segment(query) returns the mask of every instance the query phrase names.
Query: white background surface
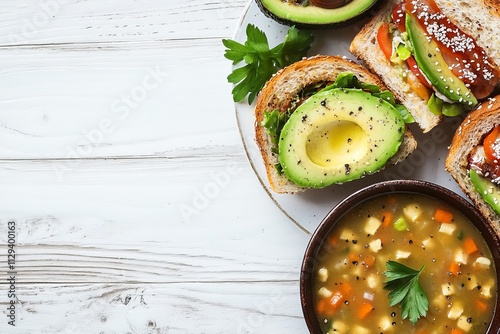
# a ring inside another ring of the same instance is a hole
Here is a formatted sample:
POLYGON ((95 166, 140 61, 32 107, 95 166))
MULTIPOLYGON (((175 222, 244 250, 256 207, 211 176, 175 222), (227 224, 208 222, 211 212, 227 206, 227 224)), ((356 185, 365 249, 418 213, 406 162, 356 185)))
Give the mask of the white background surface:
MULTIPOLYGON (((300 264, 309 236, 280 211, 259 182, 245 154, 226 77, 232 66, 223 56, 222 38, 231 38, 248 1, 244 0, 107 0, 26 0, 1 2, 0 29, 0 333, 164 333, 175 334, 262 333, 306 333, 298 294, 300 264), (16 221, 16 327, 8 325, 7 221, 16 221)), ((422 167, 417 161, 406 177, 418 176, 422 167)), ((311 211, 316 220, 306 222, 311 229, 322 217, 311 211)), ((438 179, 438 167, 430 170, 438 179)))

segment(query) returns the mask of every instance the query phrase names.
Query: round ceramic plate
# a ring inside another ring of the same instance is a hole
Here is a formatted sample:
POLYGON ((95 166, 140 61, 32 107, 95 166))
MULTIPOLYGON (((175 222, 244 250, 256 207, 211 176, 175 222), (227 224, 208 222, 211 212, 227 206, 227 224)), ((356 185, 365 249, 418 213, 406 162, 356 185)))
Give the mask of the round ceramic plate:
MULTIPOLYGON (((359 180, 340 185, 335 185, 324 189, 310 190, 297 194, 276 194, 270 189, 261 155, 255 140, 253 106, 245 102, 236 104, 236 116, 243 143, 250 162, 259 180, 271 198, 282 211, 300 228, 307 233, 312 233, 327 214, 335 205, 350 194, 370 184, 381 181, 396 179, 416 179, 430 181, 444 186, 464 196, 458 186, 444 168, 447 151, 455 130, 462 121, 458 118, 452 118, 446 119, 437 127, 430 132, 425 134, 415 125, 409 126, 418 142, 418 149, 404 162, 359 180)), ((363 25, 362 21, 346 28, 331 30, 312 31, 315 37, 314 45, 307 55, 323 54, 328 55, 340 55, 355 60, 348 50, 350 42, 363 25)), ((253 24, 266 33, 271 48, 283 41, 289 28, 268 18, 262 14, 255 2, 251 1, 247 6, 234 35, 234 40, 244 43, 246 39, 245 31, 248 24, 253 24)))

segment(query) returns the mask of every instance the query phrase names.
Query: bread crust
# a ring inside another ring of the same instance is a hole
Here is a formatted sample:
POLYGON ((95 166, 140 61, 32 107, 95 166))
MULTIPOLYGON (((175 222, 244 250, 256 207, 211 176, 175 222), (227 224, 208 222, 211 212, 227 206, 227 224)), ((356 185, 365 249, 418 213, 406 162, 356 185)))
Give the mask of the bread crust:
POLYGON ((474 148, 482 143, 483 138, 496 126, 500 124, 500 95, 485 101, 478 106, 475 110, 468 114, 462 123, 456 131, 451 143, 450 148, 445 163, 445 168, 453 177, 463 191, 483 214, 497 234, 500 235, 500 218, 482 198, 473 185, 468 174, 468 159, 469 155, 474 148))
MULTIPOLYGON (((377 33, 381 22, 390 22, 390 15, 394 7, 401 0, 388 0, 354 38, 350 46, 350 52, 359 59, 372 71, 381 77, 387 86, 409 110, 424 133, 427 132, 439 124, 442 118, 433 114, 427 106, 427 102, 412 91, 402 75, 387 59, 377 43, 377 33)), ((472 36, 485 51, 495 64, 500 64, 500 36, 498 32, 500 28, 500 0, 474 0, 466 1, 434 0, 443 13, 464 32, 472 36)))
MULTIPOLYGON (((350 60, 337 56, 331 56, 317 55, 297 62, 281 70, 270 79, 258 95, 255 110, 255 130, 257 143, 264 161, 267 175, 271 189, 278 193, 295 193, 305 190, 277 172, 275 165, 279 162, 278 157, 272 150, 273 145, 271 137, 263 126, 261 126, 266 111, 277 110, 282 113, 286 111, 289 105, 304 88, 321 82, 334 82, 339 73, 348 71, 353 73, 363 82, 377 85, 383 89, 387 88, 378 77, 368 71, 362 66, 350 60)), ((399 151, 389 162, 389 166, 405 159, 416 147, 416 140, 407 128, 399 151)))

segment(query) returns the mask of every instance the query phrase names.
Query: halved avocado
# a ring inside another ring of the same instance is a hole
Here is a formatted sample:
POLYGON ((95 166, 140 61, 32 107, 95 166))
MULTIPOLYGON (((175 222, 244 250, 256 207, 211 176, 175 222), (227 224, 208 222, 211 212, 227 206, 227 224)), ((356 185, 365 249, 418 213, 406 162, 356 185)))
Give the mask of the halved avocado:
POLYGON ((279 160, 284 172, 291 181, 300 186, 310 188, 321 188, 334 184, 338 184, 358 179, 366 175, 372 174, 384 167, 388 160, 397 153, 402 142, 405 130, 405 124, 398 110, 388 102, 359 89, 348 89, 336 88, 321 91, 312 96, 297 108, 282 129, 279 142, 279 160))
POLYGON ((295 4, 299 1, 273 0, 256 0, 259 7, 264 14, 280 23, 291 26, 295 26, 302 29, 320 29, 345 27, 358 21, 370 14, 370 9, 374 9, 375 5, 382 2, 378 0, 354 0, 340 7, 332 9, 321 8, 310 4, 310 1, 306 1, 307 5, 295 4))

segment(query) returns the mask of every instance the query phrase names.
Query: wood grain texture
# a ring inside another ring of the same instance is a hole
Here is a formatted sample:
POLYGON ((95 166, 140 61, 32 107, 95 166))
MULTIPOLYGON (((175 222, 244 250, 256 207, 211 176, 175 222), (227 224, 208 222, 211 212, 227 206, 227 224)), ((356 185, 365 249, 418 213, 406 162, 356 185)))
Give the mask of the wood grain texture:
MULTIPOLYGON (((16 328, 8 327, 4 321, 0 321, 0 332, 5 333, 60 333, 77 334, 100 333, 114 334, 151 333, 195 334, 220 333, 306 333, 300 309, 295 299, 297 292, 295 283, 284 281, 249 283, 236 282, 224 283, 170 284, 123 284, 119 285, 107 284, 64 284, 60 285, 42 284, 20 287, 21 297, 18 306, 19 318, 16 328)), ((2 310, 6 304, 1 304, 2 310)))
POLYGON ((152 155, 167 156, 175 151, 208 145, 223 145, 229 141, 238 142, 238 136, 229 86, 226 77, 230 70, 230 63, 223 58, 223 46, 219 39, 193 41, 189 40, 161 42, 23 47, 0 48, 0 140, 3 144, 0 148, 0 158, 8 159, 61 158, 85 158, 136 155, 152 155))
POLYGON ((8 272, 5 265, 0 271, 0 333, 106 333, 218 334, 223 333, 306 333, 300 306, 298 281, 302 255, 309 237, 295 227, 268 197, 251 168, 242 147, 226 77, 231 65, 223 56, 222 38, 231 37, 247 1, 157 0, 28 0, 1 4, 0 23, 0 254, 7 254, 7 222, 16 221, 16 327, 8 325, 8 272))
POLYGON ((10 1, 3 3, 0 15, 0 45, 29 45, 70 43, 149 41, 153 40, 215 38, 229 37, 242 13, 247 0, 216 0, 212 1, 190 0, 186 1, 176 0, 110 0, 106 1, 92 0, 83 1, 75 0, 27 0, 20 2, 10 1))

